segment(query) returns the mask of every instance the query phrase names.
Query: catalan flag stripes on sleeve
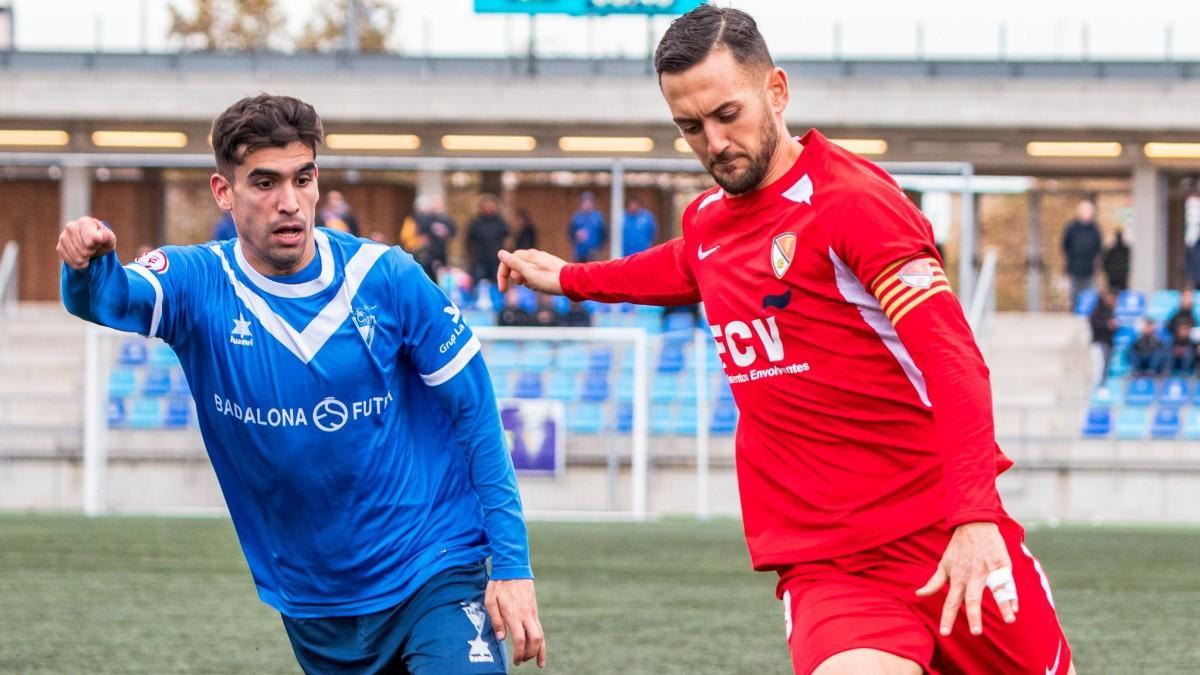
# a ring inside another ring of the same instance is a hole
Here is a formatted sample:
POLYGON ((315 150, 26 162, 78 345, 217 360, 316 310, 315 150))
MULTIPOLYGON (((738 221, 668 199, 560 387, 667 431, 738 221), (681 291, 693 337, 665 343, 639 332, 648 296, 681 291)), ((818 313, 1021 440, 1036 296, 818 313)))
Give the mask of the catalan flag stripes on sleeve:
POLYGON ((872 282, 871 289, 885 313, 894 326, 913 309, 930 298, 942 292, 950 292, 951 288, 941 265, 934 257, 920 257, 899 261, 889 266, 872 282))

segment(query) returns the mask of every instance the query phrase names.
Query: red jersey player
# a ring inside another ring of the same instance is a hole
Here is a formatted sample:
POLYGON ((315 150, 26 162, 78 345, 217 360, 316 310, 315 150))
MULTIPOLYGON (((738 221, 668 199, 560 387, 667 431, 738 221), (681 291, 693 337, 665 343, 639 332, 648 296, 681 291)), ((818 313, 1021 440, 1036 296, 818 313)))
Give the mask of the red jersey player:
POLYGON ((777 571, 796 673, 1072 673, 1071 657, 1041 566, 1023 544, 1023 529, 1004 512, 995 485, 995 476, 1012 465, 995 445, 987 370, 945 277, 928 222, 886 173, 813 132, 791 139, 782 118, 789 94, 786 74, 774 64, 753 20, 743 12, 704 5, 672 23, 654 57, 661 88, 678 128, 718 184, 685 209, 682 238, 616 261, 570 265, 542 251, 501 252, 500 285, 515 282, 578 299, 669 305, 704 301, 715 344, 742 415, 736 435, 736 459, 746 537, 755 569, 777 571))

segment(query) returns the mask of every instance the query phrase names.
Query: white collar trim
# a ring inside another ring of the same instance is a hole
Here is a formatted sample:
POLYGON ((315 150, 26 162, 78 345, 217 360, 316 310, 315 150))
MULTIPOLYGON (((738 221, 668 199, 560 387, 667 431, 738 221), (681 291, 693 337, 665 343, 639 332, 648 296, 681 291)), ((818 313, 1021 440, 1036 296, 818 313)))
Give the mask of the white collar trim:
POLYGON ((334 267, 331 249, 327 235, 318 228, 314 228, 313 235, 322 270, 317 278, 301 283, 284 283, 273 280, 253 269, 245 257, 240 239, 235 242, 234 249, 235 260, 239 268, 254 286, 274 296, 289 298, 302 298, 317 294, 329 287, 334 277, 334 267))

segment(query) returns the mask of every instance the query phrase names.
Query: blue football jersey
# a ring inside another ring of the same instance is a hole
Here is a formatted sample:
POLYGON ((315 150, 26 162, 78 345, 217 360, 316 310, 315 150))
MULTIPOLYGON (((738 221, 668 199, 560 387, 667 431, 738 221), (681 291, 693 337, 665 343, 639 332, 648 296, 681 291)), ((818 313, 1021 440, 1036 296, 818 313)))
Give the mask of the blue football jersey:
POLYGON ((319 228, 314 234, 317 254, 311 264, 291 277, 264 277, 247 263, 238 240, 159 249, 122 268, 114 253, 94 260, 85 271, 64 270, 63 294, 68 310, 88 320, 161 338, 177 352, 196 404, 199 426, 261 599, 283 613, 296 618, 353 615, 378 611, 399 604, 435 573, 492 556, 492 578, 532 577, 519 496, 479 343, 456 308, 405 251, 319 228))

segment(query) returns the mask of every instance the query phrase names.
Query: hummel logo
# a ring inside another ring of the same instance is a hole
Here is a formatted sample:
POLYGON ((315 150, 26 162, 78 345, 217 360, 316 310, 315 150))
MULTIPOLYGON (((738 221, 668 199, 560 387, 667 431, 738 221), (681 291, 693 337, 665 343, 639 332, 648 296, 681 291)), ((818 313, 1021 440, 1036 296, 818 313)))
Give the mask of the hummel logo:
POLYGON ((702 245, 698 245, 698 259, 703 260, 715 252, 720 248, 720 245, 713 246, 711 249, 705 250, 702 245))

